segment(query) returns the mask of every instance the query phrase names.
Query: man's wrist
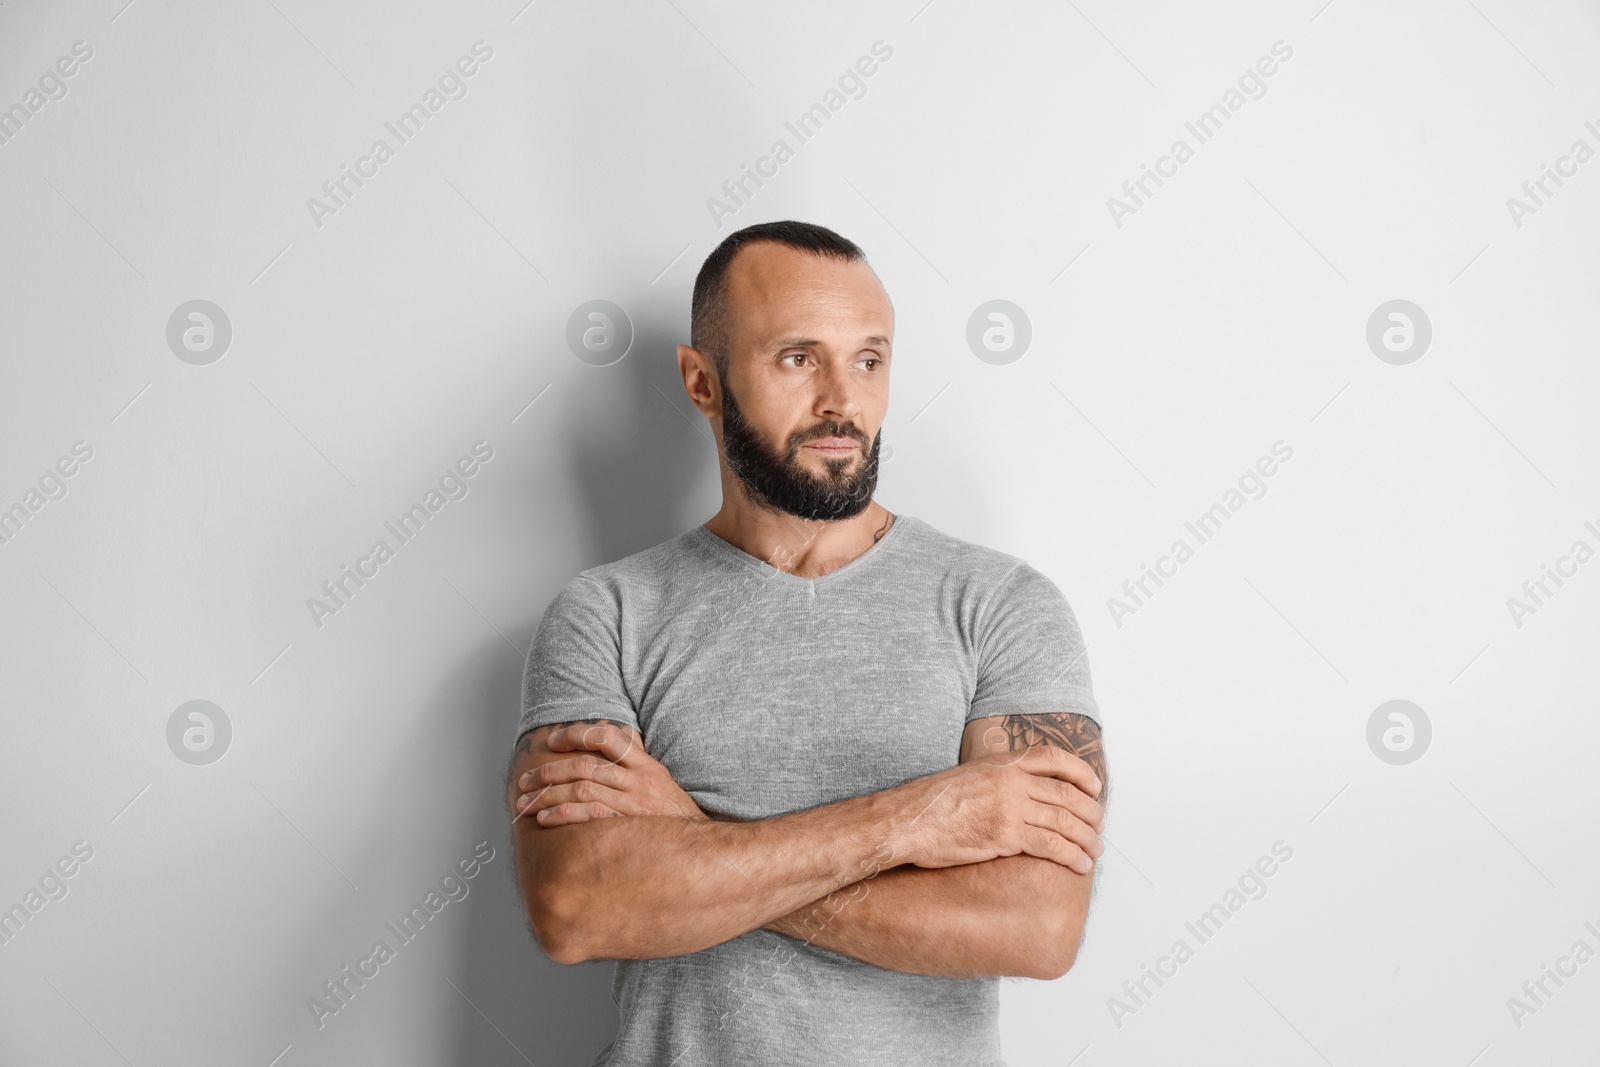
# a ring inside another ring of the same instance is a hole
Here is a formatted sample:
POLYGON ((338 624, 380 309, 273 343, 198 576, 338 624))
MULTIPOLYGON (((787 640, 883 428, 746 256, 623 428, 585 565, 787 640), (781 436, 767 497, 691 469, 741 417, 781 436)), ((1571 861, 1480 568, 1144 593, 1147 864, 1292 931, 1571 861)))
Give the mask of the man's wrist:
POLYGON ((917 832, 919 821, 931 805, 931 800, 924 796, 927 790, 924 778, 917 778, 872 795, 877 804, 875 826, 878 832, 866 877, 893 866, 919 862, 923 857, 921 835, 917 832))
POLYGON ((862 797, 866 804, 866 816, 861 825, 861 836, 850 844, 858 856, 855 867, 846 873, 839 887, 787 914, 765 923, 763 928, 809 942, 814 940, 840 911, 865 897, 870 891, 870 883, 879 873, 897 866, 915 864, 924 854, 914 827, 931 805, 927 786, 918 778, 862 797))

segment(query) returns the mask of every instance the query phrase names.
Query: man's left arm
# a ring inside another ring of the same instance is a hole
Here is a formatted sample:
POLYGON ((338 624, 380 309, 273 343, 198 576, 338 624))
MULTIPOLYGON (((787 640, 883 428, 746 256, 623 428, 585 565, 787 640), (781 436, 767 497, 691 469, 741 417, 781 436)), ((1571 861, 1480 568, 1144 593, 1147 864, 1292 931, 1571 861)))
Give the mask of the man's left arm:
MULTIPOLYGON (((767 928, 885 968, 948 977, 1012 975, 1054 980, 1070 970, 1082 939, 1097 866, 1085 875, 1047 859, 1022 855, 933 870, 907 865, 886 868, 769 924, 767 928)), ((1039 712, 978 718, 968 722, 962 738, 960 762, 988 753, 1021 752, 1038 745, 1056 745, 1089 762, 1103 786, 1097 799, 1103 810, 1110 794, 1099 722, 1090 716, 1072 712, 1039 712)))

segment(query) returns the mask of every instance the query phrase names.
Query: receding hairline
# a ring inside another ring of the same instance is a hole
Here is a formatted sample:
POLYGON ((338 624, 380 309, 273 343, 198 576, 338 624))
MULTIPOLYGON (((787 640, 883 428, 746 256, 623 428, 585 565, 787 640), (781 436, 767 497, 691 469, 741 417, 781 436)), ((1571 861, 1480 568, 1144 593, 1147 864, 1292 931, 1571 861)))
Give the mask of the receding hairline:
MULTIPOLYGON (((776 246, 817 259, 833 260, 845 266, 861 264, 875 280, 892 317, 893 304, 882 281, 865 257, 848 257, 834 252, 797 248, 771 238, 756 238, 739 247, 729 261, 719 287, 717 303, 720 321, 716 324, 724 344, 731 344, 731 336, 733 302, 730 298, 735 266, 740 262, 738 253, 757 245, 776 246)), ((763 340, 757 343, 768 348, 809 347, 823 347, 829 342, 799 334, 763 340)), ((886 335, 874 333, 860 339, 862 344, 892 347, 892 340, 886 335)))
POLYGON ((834 250, 799 248, 772 237, 758 237, 745 242, 734 250, 723 270, 716 292, 725 304, 730 284, 735 275, 735 270, 742 261, 748 262, 748 256, 741 260, 741 254, 749 250, 764 247, 778 249, 824 263, 830 261, 846 268, 857 266, 863 267, 876 280, 887 298, 887 291, 881 279, 864 255, 855 258, 834 250))
POLYGON ((696 278, 691 305, 691 345, 710 356, 719 369, 725 366, 732 318, 728 291, 731 273, 740 252, 748 245, 772 244, 844 263, 864 262, 876 281, 892 314, 893 306, 882 283, 859 245, 823 226, 791 219, 749 226, 728 236, 708 256, 696 278))

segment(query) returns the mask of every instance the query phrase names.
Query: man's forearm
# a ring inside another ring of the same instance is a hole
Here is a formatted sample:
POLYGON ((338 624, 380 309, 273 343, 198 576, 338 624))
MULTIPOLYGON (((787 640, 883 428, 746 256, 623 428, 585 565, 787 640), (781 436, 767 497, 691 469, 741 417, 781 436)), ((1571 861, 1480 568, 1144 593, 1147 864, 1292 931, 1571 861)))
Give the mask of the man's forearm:
POLYGON ((897 791, 889 790, 756 822, 691 820, 670 816, 633 816, 546 828, 522 818, 513 825, 519 874, 529 912, 547 952, 561 963, 597 958, 649 958, 693 953, 744 933, 863 877, 878 856, 888 855, 909 814, 897 791), (535 850, 531 835, 541 835, 535 850))
POLYGON ((765 927, 879 966, 913 973, 957 977, 1005 975, 1056 978, 1070 966, 1083 930, 1071 918, 1083 915, 1095 872, 1080 874, 1049 860, 1022 854, 948 868, 895 867, 809 903, 769 923, 765 927))
MULTIPOLYGON (((821 898, 767 924, 768 928, 889 969, 952 977, 1003 975, 1057 978, 1072 966, 1083 932, 1098 865, 1085 875, 1038 856, 1018 855, 940 870, 901 866, 821 898)), ((1100 804, 1108 805, 1111 785, 1097 722, 1083 715, 1065 714, 1049 717, 1007 716, 1000 726, 1015 750, 1044 741, 1072 752, 1090 764, 1101 783, 1100 804)))

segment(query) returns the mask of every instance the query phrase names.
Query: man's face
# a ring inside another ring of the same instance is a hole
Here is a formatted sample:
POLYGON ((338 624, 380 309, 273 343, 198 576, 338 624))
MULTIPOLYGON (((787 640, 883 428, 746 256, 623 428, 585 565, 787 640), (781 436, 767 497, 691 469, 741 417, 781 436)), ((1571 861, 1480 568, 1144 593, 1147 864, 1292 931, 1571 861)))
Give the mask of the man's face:
POLYGON ((722 429, 726 462, 755 502, 805 519, 843 520, 861 513, 871 502, 876 487, 882 422, 886 413, 894 312, 880 283, 867 265, 820 257, 769 242, 757 242, 742 248, 729 270, 729 370, 722 376, 722 429))

